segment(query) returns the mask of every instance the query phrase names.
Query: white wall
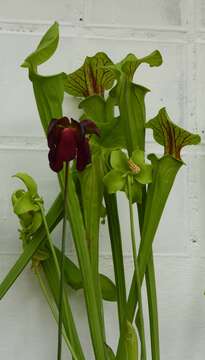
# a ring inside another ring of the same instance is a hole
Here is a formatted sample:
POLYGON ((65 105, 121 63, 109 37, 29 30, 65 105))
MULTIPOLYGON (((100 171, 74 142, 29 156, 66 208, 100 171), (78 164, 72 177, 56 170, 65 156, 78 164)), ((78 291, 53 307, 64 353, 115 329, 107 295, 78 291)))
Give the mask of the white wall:
MULTIPOLYGON (((10 177, 18 171, 27 171, 39 182, 39 191, 44 197, 46 206, 50 205, 57 187, 55 176, 48 167, 46 146, 38 118, 31 87, 25 69, 20 68, 21 62, 34 48, 48 25, 55 20, 61 21, 61 42, 57 53, 49 63, 41 70, 47 72, 63 71, 70 72, 80 65, 86 55, 92 55, 98 50, 106 51, 113 61, 118 61, 129 52, 142 56, 158 48, 162 53, 164 62, 161 68, 149 68, 143 65, 137 74, 137 81, 153 90, 147 97, 147 112, 148 118, 156 113, 160 107, 166 106, 173 120, 194 131, 198 130, 203 140, 202 145, 184 152, 186 164, 177 179, 155 241, 155 259, 157 274, 162 360, 203 360, 205 352, 205 298, 203 294, 205 287, 205 223, 204 219, 205 201, 204 179, 205 175, 205 157, 204 144, 205 136, 204 111, 205 73, 204 69, 205 49, 205 2, 201 0, 64 0, 0 0, 0 177, 0 275, 2 279, 16 259, 21 250, 20 242, 17 238, 17 221, 11 212, 10 195, 17 185, 17 181, 10 177)), ((40 360, 56 358, 56 327, 35 278, 29 265, 0 304, 0 358, 9 360, 36 359, 40 360)), ((81 293, 71 293, 73 306, 88 359, 91 358, 81 293)), ((129 222, 126 207, 121 199, 121 212, 123 225, 126 271, 128 281, 132 273, 132 266, 129 237, 127 235, 129 222)), ((101 268, 105 273, 112 274, 110 248, 105 229, 101 241, 101 268)), ((108 341, 114 348, 116 344, 115 327, 116 312, 114 306, 106 303, 108 341)), ((65 97, 65 114, 76 116, 80 113, 75 108, 77 103, 65 97)), ((156 146, 150 142, 149 147, 155 150, 156 146)), ((73 246, 69 245, 69 251, 73 252, 73 246)))

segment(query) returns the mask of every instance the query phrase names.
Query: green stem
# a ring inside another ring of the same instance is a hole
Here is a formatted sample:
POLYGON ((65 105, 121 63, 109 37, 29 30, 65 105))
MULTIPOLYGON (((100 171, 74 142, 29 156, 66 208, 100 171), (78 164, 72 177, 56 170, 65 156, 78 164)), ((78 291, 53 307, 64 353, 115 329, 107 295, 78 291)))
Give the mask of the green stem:
POLYGON ((147 295, 149 312, 150 332, 151 342, 152 360, 160 360, 160 349, 159 334, 158 313, 157 303, 156 284, 155 277, 154 264, 153 253, 152 251, 150 258, 146 271, 145 275, 146 283, 147 295))
POLYGON ((48 242, 49 242, 50 249, 53 257, 57 272, 58 272, 59 276, 60 279, 60 270, 58 261, 55 249, 53 245, 52 240, 50 236, 50 233, 49 229, 44 212, 42 205, 41 204, 39 205, 40 207, 42 218, 44 225, 48 242))
MULTIPOLYGON (((95 294, 95 290, 89 254, 86 239, 86 237, 82 214, 75 187, 71 175, 68 183, 68 192, 69 200, 66 204, 66 213, 68 217, 70 223, 71 229, 81 271, 83 283, 85 298, 87 309, 88 319, 93 347, 95 354, 97 360, 106 360, 105 348, 103 338, 103 332, 100 321, 98 308, 95 294)), ((59 180, 61 189, 64 189, 64 178, 63 173, 59 173, 59 180)))
MULTIPOLYGON (((48 304, 51 310, 53 316, 57 323, 58 323, 58 314, 57 309, 53 301, 53 299, 50 293, 49 292, 44 280, 38 267, 35 269, 35 273, 38 279, 40 286, 48 304)), ((66 343, 66 344, 72 355, 73 359, 78 360, 78 358, 73 348, 72 347, 70 342, 66 334, 64 327, 63 326, 62 334, 66 343)))
MULTIPOLYGON (((160 360, 160 352, 159 329, 158 319, 157 296, 156 287, 155 272, 153 255, 153 251, 151 249, 151 254, 149 262, 146 269, 145 275, 147 295, 148 302, 149 316, 150 330, 151 346, 152 356, 152 360, 160 360)), ((142 204, 138 204, 138 213, 139 221, 140 233, 142 236, 142 231, 144 220, 145 209, 146 197, 146 187, 144 187, 143 192, 143 199, 142 204)))
POLYGON ((135 235, 134 219, 133 214, 132 198, 131 187, 131 183, 132 179, 129 175, 127 180, 128 190, 129 205, 130 217, 131 237, 132 242, 133 260, 134 261, 135 273, 136 283, 138 292, 138 296, 139 310, 138 308, 139 314, 140 333, 141 337, 141 351, 143 358, 143 360, 146 360, 146 344, 145 339, 144 322, 141 291, 141 285, 140 278, 139 269, 137 257, 137 253, 135 235))
POLYGON ((68 175, 69 163, 67 162, 66 161, 65 172, 64 194, 64 210, 63 225, 62 234, 61 253, 60 274, 60 281, 59 302, 59 313, 58 334, 58 345, 57 360, 61 360, 62 348, 62 337, 63 317, 63 298, 64 280, 64 276, 65 248, 66 228, 66 205, 68 186, 68 175))
MULTIPOLYGON (((63 291, 63 302, 65 314, 65 321, 67 320, 68 323, 70 328, 72 328, 71 333, 72 331, 75 339, 75 343, 74 341, 73 343, 73 337, 70 332, 70 336, 71 335, 69 339, 73 344, 78 352, 80 357, 81 357, 82 353, 82 351, 75 327, 70 307, 66 297, 65 291, 63 291)), ((46 233, 46 235, 53 258, 55 269, 56 267, 56 272, 58 283, 60 280, 60 269, 56 251, 52 242, 52 240, 50 234, 49 228, 44 212, 44 210, 41 204, 39 204, 42 216, 44 226, 46 233)), ((65 331, 65 329, 63 326, 63 331, 65 331)))
POLYGON ((118 313, 120 333, 122 334, 123 330, 123 325, 125 317, 126 303, 126 291, 125 278, 123 258, 122 244, 121 237, 120 224, 118 212, 116 194, 108 194, 105 189, 104 196, 106 207, 108 222, 109 232, 111 244, 113 262, 114 266, 115 279, 117 294, 117 299, 118 313))

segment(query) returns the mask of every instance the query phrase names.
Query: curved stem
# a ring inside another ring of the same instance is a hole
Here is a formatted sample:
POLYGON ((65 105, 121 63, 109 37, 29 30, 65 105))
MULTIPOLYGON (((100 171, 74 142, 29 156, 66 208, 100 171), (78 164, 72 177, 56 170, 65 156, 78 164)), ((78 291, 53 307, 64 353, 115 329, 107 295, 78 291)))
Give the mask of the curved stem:
MULTIPOLYGON (((65 290, 63 290, 63 305, 65 313, 65 322, 66 320, 69 325, 71 329, 72 328, 70 335, 71 335, 70 339, 67 335, 65 331, 65 326, 63 326, 63 330, 61 331, 65 332, 69 342, 70 344, 70 340, 72 339, 71 344, 75 345, 75 352, 77 349, 77 353, 80 359, 81 355, 83 360, 83 355, 79 340, 76 331, 75 326, 73 320, 72 314, 69 303, 68 302, 66 296, 65 290), (75 340, 73 344, 73 336, 75 340), (71 334, 73 331, 73 335, 71 334)), ((43 206, 39 204, 43 221, 44 226, 46 233, 46 235, 49 245, 53 259, 54 264, 56 272, 58 283, 59 285, 60 277, 60 272, 59 261, 56 252, 56 250, 53 244, 50 234, 50 232, 46 217, 45 216, 43 206)), ((57 299, 57 304, 59 300, 60 299, 57 299)))
POLYGON ((50 249, 53 257, 57 272, 58 272, 59 276, 60 279, 60 269, 56 253, 55 248, 54 248, 50 234, 50 233, 46 219, 42 205, 40 203, 39 207, 40 206, 41 213, 45 229, 48 242, 49 242, 50 249))
MULTIPOLYGON (((35 273, 37 277, 41 288, 44 295, 51 310, 53 316, 57 323, 58 323, 58 313, 56 307, 54 303, 51 295, 48 290, 44 280, 38 267, 35 270, 35 273)), ((78 360, 78 359, 73 349, 67 336, 64 328, 63 327, 62 334, 67 345, 72 355, 73 359, 78 360)))
POLYGON ((65 248, 66 227, 66 203, 68 188, 68 174, 69 164, 70 163, 66 162, 65 171, 64 200, 64 209, 63 226, 62 233, 61 252, 60 273, 60 281, 59 302, 59 312, 58 333, 58 345, 57 360, 61 360, 62 348, 62 342, 63 314, 63 298, 64 280, 64 276, 65 248))
POLYGON ((141 285, 140 278, 139 269, 137 257, 137 253, 135 235, 134 219, 133 214, 132 196, 131 189, 131 182, 132 180, 130 176, 128 175, 127 183, 128 189, 129 208, 130 214, 130 218, 131 236, 132 244, 133 258, 135 271, 136 283, 138 291, 138 295, 139 307, 138 311, 139 311, 140 336, 141 338, 141 352, 143 356, 143 360, 146 360, 146 344, 145 339, 144 322, 141 291, 141 285))

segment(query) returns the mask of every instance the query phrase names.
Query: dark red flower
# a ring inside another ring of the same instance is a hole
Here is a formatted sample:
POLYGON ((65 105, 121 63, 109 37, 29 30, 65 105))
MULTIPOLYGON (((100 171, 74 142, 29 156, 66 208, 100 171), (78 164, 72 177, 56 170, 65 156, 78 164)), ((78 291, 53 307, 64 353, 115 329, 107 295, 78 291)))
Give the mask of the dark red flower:
POLYGON ((63 169, 63 161, 67 162, 76 159, 76 165, 78 170, 81 171, 85 168, 85 166, 91 162, 91 157, 88 139, 85 134, 95 134, 99 136, 99 130, 96 126, 95 123, 89 120, 85 120, 78 122, 72 119, 66 118, 68 117, 64 117, 60 119, 52 119, 49 125, 47 137, 48 145, 50 150, 48 155, 49 161, 50 166, 53 171, 58 172, 63 169))

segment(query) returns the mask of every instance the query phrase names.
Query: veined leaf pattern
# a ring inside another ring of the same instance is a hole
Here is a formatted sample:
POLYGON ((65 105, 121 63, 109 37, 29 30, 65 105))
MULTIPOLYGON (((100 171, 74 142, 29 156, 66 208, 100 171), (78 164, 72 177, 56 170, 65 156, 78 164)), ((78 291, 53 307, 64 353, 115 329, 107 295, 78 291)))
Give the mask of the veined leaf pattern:
POLYGON ((95 55, 91 57, 86 57, 84 64, 78 69, 72 73, 67 75, 67 79, 65 83, 65 91, 71 95, 81 97, 85 97, 97 94, 98 95, 103 95, 105 90, 107 90, 111 88, 113 84, 114 80, 114 75, 111 71, 105 67, 112 64, 112 62, 106 54, 102 52, 100 52, 95 55))
POLYGON ((183 147, 189 145, 195 145, 200 143, 200 136, 196 134, 193 134, 173 123, 169 117, 167 112, 165 108, 161 108, 157 116, 152 119, 146 124, 146 128, 152 128, 153 132, 154 139, 160 144, 164 146, 164 153, 171 155, 178 160, 181 160, 181 156, 180 152, 183 147))
POLYGON ((163 60, 162 59, 161 53, 157 50, 156 50, 151 53, 145 57, 139 58, 135 55, 131 53, 126 56, 123 60, 116 64, 112 65, 108 65, 108 68, 111 70, 109 71, 114 73, 116 78, 118 79, 123 72, 129 80, 132 81, 135 72, 140 65, 140 64, 145 63, 152 67, 156 66, 156 67, 161 65, 163 60))
POLYGON ((150 54, 142 58, 138 58, 133 54, 128 54, 124 60, 122 62, 122 66, 121 68, 123 72, 127 74, 130 79, 131 81, 133 77, 136 70, 140 65, 140 64, 145 63, 149 65, 150 67, 159 66, 162 64, 162 57, 159 51, 157 49, 150 54))

